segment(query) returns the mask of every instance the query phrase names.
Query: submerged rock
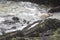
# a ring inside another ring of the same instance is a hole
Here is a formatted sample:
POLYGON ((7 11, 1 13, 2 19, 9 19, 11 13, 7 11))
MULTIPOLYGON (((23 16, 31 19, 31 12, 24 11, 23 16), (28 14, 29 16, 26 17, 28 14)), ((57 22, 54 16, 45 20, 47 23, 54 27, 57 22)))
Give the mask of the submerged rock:
POLYGON ((10 28, 12 29, 16 29, 15 25, 14 27, 10 28))
POLYGON ((26 20, 23 20, 24 23, 26 23, 26 20))
POLYGON ((7 25, 10 24, 8 25, 15 24, 15 22, 9 20, 5 20, 3 23, 7 25))
POLYGON ((11 18, 15 21, 13 22, 19 22, 19 18, 17 17, 15 17, 11 18))

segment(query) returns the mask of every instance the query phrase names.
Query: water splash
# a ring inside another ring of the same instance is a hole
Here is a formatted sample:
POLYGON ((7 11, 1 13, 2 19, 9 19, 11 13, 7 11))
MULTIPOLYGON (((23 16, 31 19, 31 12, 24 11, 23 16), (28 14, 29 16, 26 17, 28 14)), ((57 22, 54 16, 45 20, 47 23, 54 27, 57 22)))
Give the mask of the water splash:
POLYGON ((41 17, 42 14, 48 14, 45 8, 41 8, 42 7, 34 3, 31 3, 31 2, 12 2, 12 1, 9 1, 7 2, 8 1, 0 2, 0 4, 1 6, 0 6, 0 17, 1 17, 1 20, 4 20, 0 22, 0 29, 1 29, 1 32, 3 30, 3 32, 8 33, 8 32, 16 31, 16 30, 21 30, 26 27, 27 25, 32 24, 34 22, 39 20, 42 20, 40 17, 41 17), (20 22, 15 22, 14 20, 12 20, 13 17, 18 17, 20 22), (7 23, 7 24, 4 24, 4 22, 7 23), (8 24, 8 23, 12 23, 12 24, 8 24), (5 21, 8 20, 8 22, 5 21), (17 27, 15 28, 15 27, 17 27), (4 29, 4 30, 3 29, 4 29))

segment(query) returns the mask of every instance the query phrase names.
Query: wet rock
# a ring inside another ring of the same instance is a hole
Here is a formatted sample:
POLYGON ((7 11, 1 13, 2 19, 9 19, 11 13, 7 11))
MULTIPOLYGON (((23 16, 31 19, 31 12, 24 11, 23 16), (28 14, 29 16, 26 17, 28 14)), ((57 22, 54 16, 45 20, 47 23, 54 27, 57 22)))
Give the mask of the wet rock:
POLYGON ((29 24, 29 21, 26 23, 29 24))
POLYGON ((26 23, 26 20, 23 20, 24 23, 26 23))
POLYGON ((60 7, 56 7, 51 9, 47 12, 51 13, 55 13, 60 12, 60 7))
POLYGON ((17 17, 15 17, 11 18, 15 21, 13 22, 19 22, 19 18, 17 17))
POLYGON ((22 26, 24 26, 23 23, 22 26))
POLYGON ((48 36, 53 35, 53 33, 56 29, 60 28, 60 20, 56 19, 46 19, 44 22, 40 23, 34 27, 30 29, 29 30, 25 29, 27 31, 23 31, 26 33, 25 36, 31 36, 31 35, 35 36, 36 34, 37 36, 37 32, 39 35, 39 33, 43 33, 42 36, 44 33, 44 36, 48 36), (32 34, 35 34, 34 33, 35 31, 36 33, 35 35, 32 34), (53 30, 54 30, 54 31, 53 32, 53 30))
POLYGON ((10 29, 16 29, 16 26, 15 26, 10 29))
POLYGON ((6 20, 2 23, 6 24, 10 24, 8 25, 15 24, 15 22, 8 20, 6 20))
POLYGON ((9 1, 13 1, 17 2, 22 1, 26 1, 39 4, 39 5, 43 4, 44 5, 49 5, 55 7, 56 6, 60 6, 60 0, 37 0, 39 1, 35 0, 7 0, 9 1))

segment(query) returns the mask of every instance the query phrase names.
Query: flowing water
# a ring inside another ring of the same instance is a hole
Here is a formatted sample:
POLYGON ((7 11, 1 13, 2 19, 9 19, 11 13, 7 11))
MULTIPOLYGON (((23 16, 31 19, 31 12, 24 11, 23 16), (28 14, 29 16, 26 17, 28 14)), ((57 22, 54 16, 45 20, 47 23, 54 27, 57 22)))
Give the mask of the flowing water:
MULTIPOLYGON (((9 2, 5 1, 1 1, 0 4, 0 34, 1 36, 3 32, 7 33, 19 30, 21 30, 27 26, 27 25, 31 24, 36 21, 40 20, 44 20, 41 18, 40 18, 42 14, 49 14, 47 13, 50 8, 46 8, 42 5, 40 6, 37 4, 29 2, 19 2, 7 1, 9 2), (14 17, 18 17, 19 18, 19 22, 15 22, 12 18, 14 17), (8 21, 8 22, 7 23, 7 21, 8 21)), ((52 17, 55 18, 55 17, 56 16, 52 17)))

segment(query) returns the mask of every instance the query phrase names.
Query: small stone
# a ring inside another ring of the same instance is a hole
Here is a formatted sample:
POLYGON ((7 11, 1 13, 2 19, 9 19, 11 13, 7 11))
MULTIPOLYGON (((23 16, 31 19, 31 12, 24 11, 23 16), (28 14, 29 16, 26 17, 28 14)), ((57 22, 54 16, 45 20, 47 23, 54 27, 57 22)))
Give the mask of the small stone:
POLYGON ((26 20, 23 20, 24 23, 26 23, 26 20))
POLYGON ((23 25, 24 24, 20 25, 23 26, 23 25))
POLYGON ((15 21, 13 22, 19 22, 19 18, 17 17, 15 17, 11 18, 15 21))
POLYGON ((15 22, 8 20, 6 20, 2 23, 7 24, 11 25, 9 24, 15 24, 15 22))
POLYGON ((29 24, 29 21, 26 23, 29 24))
POLYGON ((16 29, 16 26, 15 26, 13 27, 12 28, 12 29, 16 29))

